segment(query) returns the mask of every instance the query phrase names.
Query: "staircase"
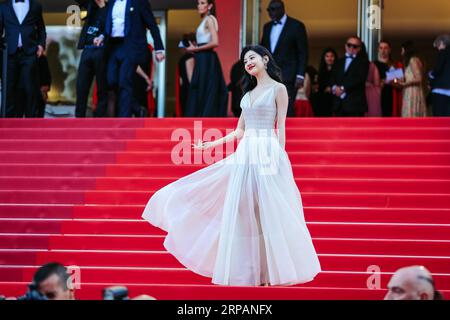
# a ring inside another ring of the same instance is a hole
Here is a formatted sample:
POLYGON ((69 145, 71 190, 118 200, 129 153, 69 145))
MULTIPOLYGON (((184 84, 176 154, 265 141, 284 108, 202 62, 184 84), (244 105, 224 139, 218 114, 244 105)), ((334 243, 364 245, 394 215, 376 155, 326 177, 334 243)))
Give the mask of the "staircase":
MULTIPOLYGON (((402 119, 287 119, 287 148, 305 208, 305 216, 324 271, 313 282, 293 287, 266 287, 246 288, 215 286, 209 280, 187 270, 163 248, 164 232, 141 220, 142 211, 149 198, 156 190, 177 179, 206 166, 202 164, 173 165, 170 151, 179 142, 171 141, 172 132, 179 127, 192 133, 195 119, 29 119, 0 120, 0 294, 15 296, 23 294, 35 271, 41 264, 56 261, 72 267, 81 282, 76 294, 78 299, 100 299, 102 288, 117 284, 129 286, 131 296, 148 294, 160 299, 383 299, 386 286, 393 272, 400 267, 416 264, 424 265, 433 272, 437 288, 450 299, 450 118, 402 119)), ((203 132, 208 128, 229 129, 236 127, 237 119, 202 119, 203 132)))

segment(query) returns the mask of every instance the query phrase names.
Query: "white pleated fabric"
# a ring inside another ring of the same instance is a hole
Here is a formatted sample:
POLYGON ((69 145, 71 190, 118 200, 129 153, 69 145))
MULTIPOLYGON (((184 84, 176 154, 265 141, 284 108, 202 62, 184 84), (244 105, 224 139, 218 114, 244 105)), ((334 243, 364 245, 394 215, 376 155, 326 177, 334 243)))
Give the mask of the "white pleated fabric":
POLYGON ((291 285, 309 282, 322 270, 304 219, 303 207, 300 193, 295 182, 290 161, 287 154, 280 145, 275 131, 276 109, 275 98, 278 84, 259 96, 250 106, 248 94, 243 97, 241 105, 245 123, 245 134, 234 153, 220 161, 171 183, 154 194, 149 201, 143 213, 143 218, 168 233, 164 243, 165 248, 189 269, 201 275, 212 278, 213 284, 240 286, 258 286, 266 283, 272 285, 291 285))

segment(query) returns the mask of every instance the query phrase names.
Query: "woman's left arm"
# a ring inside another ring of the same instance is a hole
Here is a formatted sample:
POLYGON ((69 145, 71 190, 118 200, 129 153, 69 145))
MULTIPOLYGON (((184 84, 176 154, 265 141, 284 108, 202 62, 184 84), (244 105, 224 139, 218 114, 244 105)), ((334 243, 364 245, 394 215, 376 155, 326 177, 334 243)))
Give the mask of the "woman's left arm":
POLYGON ((288 108, 289 102, 289 98, 287 90, 284 85, 280 85, 277 90, 276 100, 277 110, 277 126, 278 136, 279 142, 282 148, 285 149, 286 141, 286 133, 285 126, 288 108))

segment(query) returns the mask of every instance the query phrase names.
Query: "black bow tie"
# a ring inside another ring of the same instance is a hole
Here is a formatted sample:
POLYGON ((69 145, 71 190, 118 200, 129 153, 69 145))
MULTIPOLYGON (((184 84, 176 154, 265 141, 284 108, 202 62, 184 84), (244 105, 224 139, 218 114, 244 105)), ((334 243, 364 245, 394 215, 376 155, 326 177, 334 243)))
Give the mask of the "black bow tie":
POLYGON ((272 22, 274 26, 279 24, 280 25, 283 23, 280 21, 275 20, 272 22))
POLYGON ((15 0, 15 3, 22 3, 20 2, 25 3, 25 0, 15 0))
POLYGON ((350 55, 346 55, 346 59, 352 59, 352 60, 356 58, 356 56, 350 55))

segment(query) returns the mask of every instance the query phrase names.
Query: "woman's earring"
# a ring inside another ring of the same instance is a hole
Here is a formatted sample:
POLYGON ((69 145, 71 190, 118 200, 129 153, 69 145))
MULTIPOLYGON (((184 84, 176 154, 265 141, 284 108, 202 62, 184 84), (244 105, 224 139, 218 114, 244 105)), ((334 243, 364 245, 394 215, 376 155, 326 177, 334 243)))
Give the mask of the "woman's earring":
POLYGON ((265 68, 267 71, 268 67, 268 63, 265 63, 265 68))

